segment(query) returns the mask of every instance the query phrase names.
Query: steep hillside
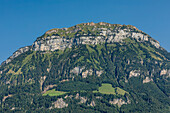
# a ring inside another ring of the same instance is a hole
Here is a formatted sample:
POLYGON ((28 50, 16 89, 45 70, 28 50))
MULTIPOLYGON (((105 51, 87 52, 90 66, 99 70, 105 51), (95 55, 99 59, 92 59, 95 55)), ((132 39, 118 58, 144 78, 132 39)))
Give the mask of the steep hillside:
POLYGON ((94 112, 170 112, 170 53, 169 53, 159 45, 159 42, 155 40, 147 34, 130 25, 121 25, 101 22, 99 23, 83 23, 69 28, 55 29, 50 30, 36 40, 32 45, 21 48, 0 65, 0 95, 1 104, 0 112, 29 112, 27 111, 37 112, 94 112))

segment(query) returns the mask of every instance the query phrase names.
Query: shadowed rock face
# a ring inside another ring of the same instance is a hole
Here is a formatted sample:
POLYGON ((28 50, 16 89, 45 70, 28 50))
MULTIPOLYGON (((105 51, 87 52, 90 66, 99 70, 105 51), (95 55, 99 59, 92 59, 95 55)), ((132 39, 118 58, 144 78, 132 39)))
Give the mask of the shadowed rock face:
POLYGON ((28 46, 21 48, 18 50, 10 57, 5 61, 1 64, 6 64, 12 61, 12 59, 13 59, 21 54, 30 50, 37 51, 48 51, 63 50, 67 48, 70 48, 75 45, 84 44, 88 44, 95 45, 105 43, 112 43, 116 42, 123 43, 124 41, 124 39, 129 38, 135 39, 139 42, 149 42, 154 46, 157 48, 160 48, 159 42, 151 38, 150 36, 143 32, 139 30, 135 27, 130 25, 125 25, 111 24, 103 22, 99 22, 101 23, 87 23, 79 24, 75 26, 68 28, 55 29, 47 31, 44 35, 38 38, 37 39, 32 45, 33 46, 28 46), (92 25, 93 29, 89 30, 88 29, 88 33, 84 33, 82 28, 87 28, 92 25), (96 32, 96 34, 93 34, 93 32, 96 32), (57 34, 61 33, 60 34, 60 35, 57 34), (65 35, 62 34, 66 33, 65 34, 65 35), (79 33, 82 32, 83 32, 83 33, 79 33))

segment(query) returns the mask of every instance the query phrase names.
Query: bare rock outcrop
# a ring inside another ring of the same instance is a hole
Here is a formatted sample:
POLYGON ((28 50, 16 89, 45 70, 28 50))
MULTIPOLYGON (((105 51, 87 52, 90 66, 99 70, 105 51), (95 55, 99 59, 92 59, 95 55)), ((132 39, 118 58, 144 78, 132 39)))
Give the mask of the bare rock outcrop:
POLYGON ((166 76, 167 78, 170 77, 170 68, 169 70, 167 69, 163 69, 162 71, 161 69, 160 76, 166 76))
POLYGON ((121 99, 113 99, 113 101, 109 101, 110 104, 112 104, 116 105, 116 103, 119 107, 123 105, 123 104, 127 104, 124 100, 120 98, 121 99))
POLYGON ((86 97, 80 97, 80 101, 79 104, 81 104, 86 103, 87 99, 86 97))
POLYGON ((7 98, 14 96, 12 95, 7 95, 9 96, 3 96, 5 97, 1 100, 4 102, 7 98))
POLYGON ((89 75, 92 75, 93 71, 92 69, 88 69, 90 70, 86 70, 85 72, 82 72, 82 78, 86 78, 88 74, 89 75))
POLYGON ((134 77, 140 76, 140 71, 138 70, 132 70, 129 74, 129 78, 134 77))
POLYGON ((163 69, 162 71, 161 69, 160 76, 167 74, 167 69, 163 69))
POLYGON ((42 86, 46 78, 46 76, 44 76, 40 78, 40 89, 42 92, 42 86))
MULTIPOLYGON (((123 40, 129 37, 133 38, 131 39, 135 39, 139 42, 145 42, 145 41, 149 42, 157 48, 161 47, 160 46, 159 42, 153 39, 148 35, 144 33, 136 28, 133 28, 137 30, 135 31, 132 30, 133 26, 129 27, 128 27, 125 29, 121 29, 122 25, 118 25, 115 29, 108 28, 102 27, 104 28, 96 28, 92 29, 95 30, 99 32, 96 36, 88 34, 82 34, 84 35, 76 34, 73 38, 69 38, 62 36, 56 35, 52 35, 50 36, 50 34, 55 33, 57 33, 59 29, 54 29, 47 32, 45 33, 49 35, 49 36, 45 37, 46 36, 37 39, 32 45, 32 50, 37 51, 54 51, 58 49, 61 50, 63 50, 68 47, 69 48, 70 48, 74 45, 81 44, 93 44, 93 45, 105 43, 123 42, 123 40)), ((66 30, 67 32, 65 33, 76 33, 79 31, 81 31, 81 28, 75 25, 74 30, 71 31, 67 31, 68 29, 60 29, 62 30, 66 30)), ((81 25, 90 25, 86 23, 81 25)), ((111 24, 107 24, 107 26, 111 26, 111 24)), ((95 23, 93 24, 89 24, 92 25, 96 25, 95 23)))
POLYGON ((99 78, 103 72, 101 69, 100 71, 96 71, 96 74, 99 78))
POLYGON ((79 93, 77 93, 75 99, 79 99, 80 95, 79 97, 79 93))
POLYGON ((86 103, 87 99, 86 97, 82 97, 78 94, 80 93, 77 93, 75 99, 80 99, 80 102, 77 104, 81 104, 86 103))
POLYGON ((86 78, 88 74, 89 71, 87 70, 84 72, 82 72, 82 78, 86 78))
POLYGON ((54 108, 63 108, 68 106, 68 104, 63 101, 63 98, 59 98, 56 102, 52 103, 54 104, 54 108))
POLYGON ((70 73, 73 73, 77 75, 80 74, 85 67, 75 67, 74 69, 70 70, 70 73))
POLYGON ((165 75, 167 78, 170 77, 170 68, 169 70, 167 69, 163 69, 162 71, 161 69, 160 76, 161 76, 165 75))
POLYGON ((148 77, 146 77, 143 81, 143 83, 147 83, 151 81, 153 81, 153 79, 148 77))
POLYGON ((94 107, 95 105, 96 107, 96 104, 94 100, 92 100, 90 104, 90 106, 94 107))

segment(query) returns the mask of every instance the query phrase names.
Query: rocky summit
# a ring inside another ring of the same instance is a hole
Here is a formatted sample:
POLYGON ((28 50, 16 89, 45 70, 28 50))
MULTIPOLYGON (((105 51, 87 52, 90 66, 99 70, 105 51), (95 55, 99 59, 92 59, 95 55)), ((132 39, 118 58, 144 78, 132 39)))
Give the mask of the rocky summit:
POLYGON ((71 112, 76 113, 80 112, 111 113, 122 113, 136 112, 145 113, 149 112, 166 113, 170 113, 170 53, 160 46, 159 42, 154 39, 150 36, 142 31, 131 25, 125 25, 105 23, 105 22, 96 23, 90 22, 92 23, 83 23, 67 28, 56 28, 48 31, 34 41, 32 45, 26 46, 19 49, 16 52, 0 65, 0 112, 21 112, 25 113, 30 112, 40 113, 45 112, 59 112, 64 113, 71 112))
POLYGON ((67 48, 70 48, 75 45, 83 44, 94 45, 106 43, 111 43, 109 44, 116 42, 123 43, 124 41, 124 39, 129 38, 135 39, 139 42, 148 42, 150 43, 157 48, 160 48, 160 46, 159 42, 155 40, 145 33, 139 30, 135 27, 131 25, 126 25, 112 24, 101 22, 96 24, 92 22, 90 23, 85 23, 79 24, 75 26, 69 28, 53 29, 48 31, 42 36, 38 38, 37 39, 31 46, 28 46, 21 48, 14 53, 11 57, 4 62, 5 64, 9 62, 14 58, 21 54, 30 50, 37 51, 48 51, 63 50, 67 48))

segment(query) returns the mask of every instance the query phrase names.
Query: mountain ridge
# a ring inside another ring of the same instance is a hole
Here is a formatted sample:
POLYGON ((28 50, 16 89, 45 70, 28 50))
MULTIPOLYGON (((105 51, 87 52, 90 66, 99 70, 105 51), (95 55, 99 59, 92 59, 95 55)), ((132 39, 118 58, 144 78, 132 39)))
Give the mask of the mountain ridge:
POLYGON ((54 51, 58 49, 61 50, 63 50, 68 47, 69 48, 70 48, 75 45, 82 44, 92 44, 97 45, 95 44, 110 43, 119 42, 119 43, 123 42, 123 40, 129 37, 130 38, 135 38, 137 41, 142 42, 149 42, 157 48, 162 49, 163 49, 160 45, 158 41, 154 39, 150 36, 142 31, 138 29, 134 26, 130 25, 112 24, 104 22, 95 23, 92 22, 88 23, 84 23, 78 24, 74 26, 67 28, 56 28, 49 30, 43 35, 42 36, 37 38, 31 46, 26 46, 19 49, 15 52, 14 52, 12 56, 11 56, 5 61, 0 64, 2 65, 6 64, 12 61, 12 59, 13 59, 19 55, 30 50, 37 51, 54 51))

